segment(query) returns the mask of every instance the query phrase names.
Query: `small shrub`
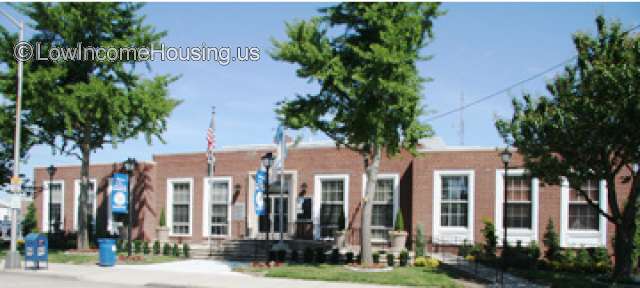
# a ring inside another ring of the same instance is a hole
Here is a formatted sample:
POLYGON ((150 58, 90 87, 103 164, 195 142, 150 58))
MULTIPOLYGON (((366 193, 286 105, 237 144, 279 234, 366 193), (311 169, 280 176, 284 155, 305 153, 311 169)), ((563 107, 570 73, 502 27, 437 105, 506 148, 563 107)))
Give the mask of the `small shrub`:
POLYGON ((392 267, 393 266, 395 265, 395 258, 393 254, 391 253, 389 253, 386 255, 387 265, 392 267))
POLYGON ((560 269, 558 270, 570 271, 574 271, 577 257, 576 252, 573 250, 565 250, 559 255, 561 255, 559 260, 560 264, 560 269))
POLYGON ((284 262, 286 259, 286 250, 282 249, 276 251, 276 258, 278 262, 284 262))
POLYGON ((530 262, 533 264, 537 263, 537 262, 541 255, 540 248, 536 241, 531 241, 528 247, 527 252, 528 255, 530 259, 530 262))
POLYGON ((168 256, 171 254, 171 245, 169 243, 165 243, 163 247, 163 255, 168 256))
POLYGON ((555 261, 560 259, 561 255, 561 248, 559 242, 559 237, 555 230, 554 224, 552 219, 549 219, 546 228, 543 238, 543 243, 546 249, 545 252, 545 258, 549 261, 555 261))
POLYGON ((332 249, 332 251, 330 261, 333 264, 339 264, 340 262, 340 254, 338 249, 332 249))
POLYGON ((458 256, 460 256, 465 257, 471 253, 472 247, 468 242, 467 239, 464 239, 464 241, 462 245, 458 248, 458 256))
POLYGON ((403 250, 400 252, 399 259, 399 263, 402 268, 408 264, 409 256, 408 252, 407 250, 403 250))
POLYGON ((354 259, 354 253, 350 251, 346 253, 345 256, 346 259, 345 260, 347 264, 353 263, 354 259))
POLYGON ((313 251, 311 247, 306 247, 304 250, 303 257, 304 263, 312 263, 314 259, 314 255, 313 251))
POLYGON ((426 257, 420 256, 421 257, 417 257, 415 261, 414 266, 418 267, 437 268, 439 265, 439 261, 435 259, 430 257, 426 257))
POLYGON ((325 252, 323 247, 317 247, 315 250, 315 262, 321 264, 326 262, 326 257, 325 252))
POLYGON ((134 246, 134 250, 135 254, 140 254, 142 251, 142 241, 140 240, 134 240, 133 242, 134 246))
POLYGON ((172 255, 176 257, 179 257, 180 255, 180 251, 177 243, 174 243, 172 251, 172 255))
POLYGON ((299 254, 298 250, 294 250, 296 249, 292 250, 290 257, 290 261, 291 263, 295 263, 299 262, 299 254))
POLYGON ((484 251, 485 257, 494 258, 496 254, 497 238, 494 224, 488 219, 483 220, 484 226, 481 231, 483 235, 485 240, 484 247, 484 251))
POLYGON ((416 257, 424 256, 425 246, 425 240, 424 233, 422 225, 418 224, 417 229, 416 236, 415 249, 415 253, 416 257))
POLYGON ((379 252, 373 252, 372 256, 373 262, 373 263, 377 263, 375 264, 379 263, 379 260, 380 256, 379 252))
POLYGON ((598 273, 606 273, 610 271, 611 269, 611 260, 608 254, 608 252, 606 248, 602 247, 598 247, 594 249, 592 258, 594 264, 594 271, 598 273))
POLYGON ((187 258, 191 257, 190 256, 190 248, 189 244, 185 243, 184 243, 182 247, 184 257, 187 258))
POLYGON ((124 251, 124 242, 126 241, 119 239, 117 240, 116 241, 116 246, 117 252, 121 252, 124 251))
POLYGON ((148 241, 144 241, 143 246, 143 254, 146 255, 150 254, 150 250, 149 243, 148 241))
POLYGON ((575 267, 576 271, 581 272, 591 272, 592 264, 591 260, 592 260, 590 255, 586 249, 580 249, 577 254, 575 261, 575 267))
POLYGON ((268 253, 268 262, 276 261, 277 257, 276 252, 275 250, 270 250, 268 253))
POLYGON ((166 227, 166 215, 165 210, 163 207, 161 210, 159 222, 160 227, 166 227))
POLYGON ((402 212, 401 210, 398 210, 396 217, 396 219, 394 229, 396 231, 405 231, 405 226, 403 217, 402 212))
POLYGON ((161 251, 160 250, 161 248, 160 243, 157 239, 155 242, 154 240, 153 249, 153 254, 155 255, 159 255, 161 251))

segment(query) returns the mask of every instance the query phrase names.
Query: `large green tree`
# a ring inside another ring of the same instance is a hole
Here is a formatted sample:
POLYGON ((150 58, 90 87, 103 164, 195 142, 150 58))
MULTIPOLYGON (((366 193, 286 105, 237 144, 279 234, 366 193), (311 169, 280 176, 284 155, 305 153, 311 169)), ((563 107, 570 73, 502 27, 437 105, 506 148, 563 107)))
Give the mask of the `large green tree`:
POLYGON ((634 165, 640 162, 640 37, 622 29, 620 22, 608 23, 601 16, 596 19, 598 34, 593 36, 583 33, 576 33, 573 37, 578 56, 576 62, 568 66, 547 85, 549 95, 536 98, 526 94, 523 101, 515 99, 513 103, 514 113, 512 119, 499 120, 496 124, 501 134, 516 147, 525 160, 525 165, 531 172, 549 183, 559 184, 563 176, 577 192, 585 197, 591 206, 615 225, 615 260, 614 278, 619 279, 630 276, 632 268, 632 252, 635 246, 634 238, 637 228, 635 220, 638 210, 640 177, 634 165), (585 181, 601 179, 606 180, 608 210, 600 209, 594 199, 590 199, 582 188, 585 181))
POLYGON ((319 92, 298 96, 294 99, 280 103, 277 112, 286 126, 296 129, 306 127, 324 132, 339 145, 356 151, 364 157, 367 178, 366 191, 361 203, 361 244, 363 265, 371 265, 372 259, 370 242, 371 202, 377 181, 378 170, 383 153, 392 156, 404 149, 414 152, 419 139, 432 135, 431 127, 418 121, 423 112, 421 92, 424 79, 420 77, 416 65, 417 61, 428 59, 420 55, 420 51, 432 37, 433 20, 441 14, 437 3, 342 3, 319 11, 324 15, 307 20, 287 24, 286 31, 288 38, 285 42, 274 40, 275 50, 272 55, 275 59, 297 64, 297 75, 319 84, 319 92))
MULTIPOLYGON (((89 241, 87 217, 90 205, 87 194, 91 153, 109 144, 114 145, 143 134, 150 144, 154 136, 162 141, 161 135, 166 129, 166 119, 180 102, 169 97, 167 87, 176 78, 169 75, 162 75, 144 79, 135 67, 143 59, 132 57, 89 61, 65 61, 35 60, 27 61, 24 66, 24 97, 23 102, 26 124, 30 126, 38 140, 51 146, 57 152, 77 157, 81 162, 81 189, 79 197, 78 230, 78 249, 89 248, 89 241)), ((165 34, 144 23, 144 17, 138 12, 143 4, 131 3, 24 3, 14 7, 30 19, 30 26, 35 32, 29 41, 34 47, 41 42, 41 55, 48 55, 53 47, 90 47, 99 48, 150 47, 153 43, 157 44, 165 34)), ((10 68, 0 74, 0 90, 11 101, 15 101, 15 60, 12 53, 16 39, 15 34, 9 34, 3 27, 0 40, 0 60, 10 68)))

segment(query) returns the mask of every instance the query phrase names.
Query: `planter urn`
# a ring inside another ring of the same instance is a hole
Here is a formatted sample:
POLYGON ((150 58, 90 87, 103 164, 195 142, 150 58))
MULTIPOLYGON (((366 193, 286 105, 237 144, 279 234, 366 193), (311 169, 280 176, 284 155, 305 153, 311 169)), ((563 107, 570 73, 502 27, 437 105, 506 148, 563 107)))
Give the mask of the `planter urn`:
POLYGON ((391 230, 393 231, 389 231, 389 235, 391 247, 391 251, 395 253, 397 253, 401 251, 405 248, 408 234, 406 231, 395 231, 391 230))

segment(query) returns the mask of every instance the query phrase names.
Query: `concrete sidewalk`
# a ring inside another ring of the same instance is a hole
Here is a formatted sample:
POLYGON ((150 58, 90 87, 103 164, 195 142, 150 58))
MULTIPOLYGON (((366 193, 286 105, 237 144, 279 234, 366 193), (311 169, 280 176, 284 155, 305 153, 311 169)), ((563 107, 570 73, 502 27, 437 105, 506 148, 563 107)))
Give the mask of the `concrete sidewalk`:
POLYGON ((342 288, 387 287, 391 286, 379 285, 313 281, 259 277, 231 271, 222 262, 216 261, 203 262, 204 260, 189 260, 161 264, 141 265, 120 265, 113 267, 102 267, 91 265, 75 265, 51 263, 51 267, 47 270, 32 271, 4 272, 8 273, 18 273, 23 275, 36 274, 43 276, 61 277, 89 282, 114 284, 130 286, 165 287, 169 286, 188 287, 206 287, 225 288, 244 287, 277 288, 289 287, 304 288, 318 288, 335 287, 342 288), (218 268, 207 271, 207 265, 211 268, 218 268))

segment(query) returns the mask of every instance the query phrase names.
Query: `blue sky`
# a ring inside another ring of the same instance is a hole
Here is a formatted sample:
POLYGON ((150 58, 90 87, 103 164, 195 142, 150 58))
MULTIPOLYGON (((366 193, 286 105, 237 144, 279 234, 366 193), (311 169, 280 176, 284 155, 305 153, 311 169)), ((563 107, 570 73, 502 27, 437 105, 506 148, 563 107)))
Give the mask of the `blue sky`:
MULTIPOLYGON (((217 133, 218 147, 241 144, 266 143, 272 141, 276 121, 273 110, 277 101, 302 93, 314 91, 316 86, 296 77, 294 65, 273 61, 268 53, 272 48, 270 38, 284 39, 284 25, 286 21, 309 18, 317 14, 317 9, 331 4, 281 3, 277 4, 257 3, 148 3, 141 12, 147 15, 147 22, 169 33, 164 42, 170 46, 192 46, 204 43, 210 46, 248 46, 260 48, 261 58, 258 62, 236 63, 222 66, 214 62, 152 62, 150 74, 178 74, 182 77, 170 87, 171 96, 185 100, 174 112, 168 122, 168 130, 163 134, 166 144, 155 142, 149 147, 142 137, 119 145, 115 149, 108 147, 93 154, 91 162, 108 162, 121 161, 130 156, 150 161, 152 154, 201 151, 206 148, 205 133, 210 120, 210 106, 217 106, 217 133)), ((576 31, 594 32, 595 28, 594 18, 601 13, 607 17, 621 20, 626 28, 640 24, 640 4, 606 4, 600 3, 578 4, 504 4, 500 3, 484 4, 447 3, 442 6, 448 13, 436 20, 434 25, 435 39, 423 52, 434 56, 432 60, 418 64, 422 76, 434 79, 425 85, 423 103, 437 114, 459 106, 462 92, 467 102, 489 94, 535 74, 572 56, 574 51, 570 35, 576 31)), ((544 93, 545 81, 551 79, 555 71, 530 82, 464 111, 465 133, 464 145, 494 146, 503 144, 493 125, 496 116, 511 116, 510 100, 526 91, 536 94, 544 93)), ((50 148, 43 146, 31 149, 29 162, 22 166, 22 172, 31 177, 34 166, 45 166, 53 163, 80 164, 76 158, 53 155, 50 148)), ((438 136, 451 145, 459 145, 458 129, 459 113, 430 122, 438 136)), ((306 134, 307 138, 324 139, 322 135, 306 134)), ((3 18, 0 23, 11 29, 3 18)))

